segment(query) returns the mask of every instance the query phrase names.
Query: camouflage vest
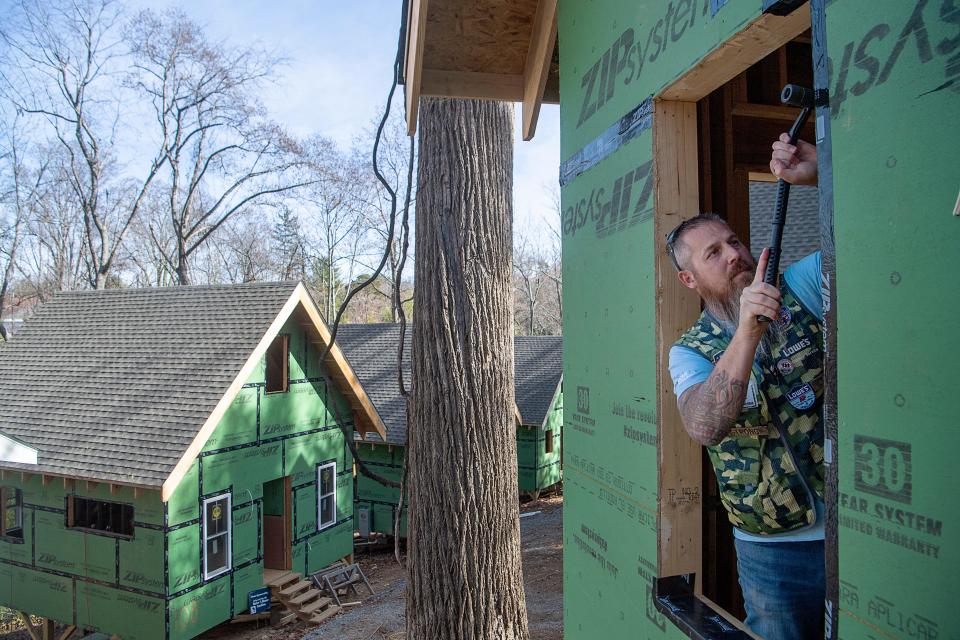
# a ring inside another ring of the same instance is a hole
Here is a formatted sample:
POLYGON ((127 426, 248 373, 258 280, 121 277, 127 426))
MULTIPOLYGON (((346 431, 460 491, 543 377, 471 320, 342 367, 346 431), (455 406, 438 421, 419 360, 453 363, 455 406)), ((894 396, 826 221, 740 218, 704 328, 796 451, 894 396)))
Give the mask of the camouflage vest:
MULTIPOLYGON (((783 335, 770 358, 759 356, 754 362, 746 400, 742 411, 729 435, 717 445, 707 448, 718 480, 721 499, 734 526, 753 534, 773 534, 797 530, 815 523, 816 516, 812 493, 823 496, 822 353, 822 331, 820 322, 801 305, 784 283, 782 307, 776 323, 783 335)), ((705 311, 697 323, 676 343, 699 352, 713 362, 718 361, 731 339, 705 311)))

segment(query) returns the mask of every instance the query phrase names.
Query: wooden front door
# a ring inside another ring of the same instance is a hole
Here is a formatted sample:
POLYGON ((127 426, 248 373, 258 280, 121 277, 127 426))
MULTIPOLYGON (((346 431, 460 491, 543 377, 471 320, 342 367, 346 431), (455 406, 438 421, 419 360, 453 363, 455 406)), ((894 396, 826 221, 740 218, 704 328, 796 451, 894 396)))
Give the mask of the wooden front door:
POLYGON ((292 568, 292 507, 291 478, 287 476, 263 484, 263 521, 262 525, 263 537, 264 569, 288 570, 292 568))

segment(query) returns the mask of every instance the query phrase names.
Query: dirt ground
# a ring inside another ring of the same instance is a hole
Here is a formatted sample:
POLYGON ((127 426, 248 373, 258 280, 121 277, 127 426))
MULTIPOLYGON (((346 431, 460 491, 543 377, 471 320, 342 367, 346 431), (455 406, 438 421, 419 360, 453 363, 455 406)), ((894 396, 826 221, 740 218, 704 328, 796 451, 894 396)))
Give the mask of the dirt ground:
MULTIPOLYGON (((276 629, 254 624, 224 624, 202 635, 203 639, 239 640, 401 640, 405 638, 404 594, 406 583, 405 571, 394 561, 392 549, 357 554, 356 558, 374 589, 375 595, 367 596, 361 587, 361 605, 349 607, 318 627, 300 622, 276 629)), ((531 514, 521 518, 521 529, 524 579, 529 622, 532 640, 560 640, 563 636, 562 579, 562 496, 544 498, 521 506, 521 514, 531 514)))
MULTIPOLYGON (((405 570, 394 561, 392 549, 358 553, 356 557, 376 594, 369 597, 361 586, 360 605, 344 607, 341 612, 320 626, 297 622, 278 628, 272 628, 264 623, 223 624, 199 636, 204 639, 233 640, 401 640, 405 638, 404 594, 406 583, 405 570)), ((521 514, 530 514, 521 518, 523 567, 528 616, 532 640, 560 640, 563 636, 562 579, 562 496, 552 496, 521 505, 521 514)), ((4 628, 0 628, 0 640, 30 640, 27 632, 14 620, 5 621, 4 628)), ((353 598, 347 597, 342 600, 349 603, 353 598)))

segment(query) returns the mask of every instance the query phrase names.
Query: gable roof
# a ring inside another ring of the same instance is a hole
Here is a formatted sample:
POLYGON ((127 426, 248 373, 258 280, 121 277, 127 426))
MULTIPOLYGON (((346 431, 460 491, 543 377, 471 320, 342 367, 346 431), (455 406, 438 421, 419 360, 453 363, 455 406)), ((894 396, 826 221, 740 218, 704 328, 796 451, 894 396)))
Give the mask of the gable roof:
MULTIPOLYGON (((338 329, 337 342, 385 425, 387 433, 385 442, 397 445, 406 444, 406 403, 399 390, 396 367, 396 357, 399 340, 399 325, 391 323, 376 324, 341 324, 338 329)), ((514 338, 515 358, 515 400, 521 424, 542 426, 558 390, 562 376, 562 336, 529 336, 514 338)), ((411 356, 412 330, 408 327, 404 342, 403 373, 408 391, 411 384, 411 356)))
POLYGON ((514 355, 515 401, 522 417, 522 424, 543 425, 554 402, 562 377, 562 336, 515 336, 514 341, 514 355))
MULTIPOLYGON (((329 337, 303 284, 290 282, 235 285, 65 292, 48 301, 0 353, 0 432, 38 449, 38 465, 0 464, 3 468, 162 489, 166 500, 286 320, 296 313, 303 328, 312 329, 317 340, 329 337)), ((366 420, 386 432, 338 350, 333 348, 325 363, 352 404, 370 415, 366 420), (352 379, 357 389, 348 388, 352 379)))

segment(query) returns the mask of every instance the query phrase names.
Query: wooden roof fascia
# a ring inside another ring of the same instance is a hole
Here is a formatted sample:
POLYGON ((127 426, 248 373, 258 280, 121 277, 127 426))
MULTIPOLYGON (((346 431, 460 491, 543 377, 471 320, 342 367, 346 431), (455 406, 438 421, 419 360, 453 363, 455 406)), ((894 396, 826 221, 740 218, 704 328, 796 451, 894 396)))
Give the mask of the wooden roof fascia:
POLYGON ((408 135, 413 136, 416 132, 421 85, 421 77, 423 66, 426 20, 428 8, 428 0, 410 0, 409 10, 405 62, 404 60, 405 92, 408 135))
POLYGON ((171 472, 162 485, 161 498, 163 502, 167 502, 214 431, 227 410, 266 352, 273 340, 301 301, 301 293, 306 294, 301 282, 288 299, 221 398, 171 472))
POLYGON ((545 415, 542 423, 541 428, 545 429, 548 420, 552 412, 562 388, 563 375, 561 374, 552 397, 547 411, 545 415))
POLYGON ((524 92, 524 77, 515 75, 430 69, 423 69, 420 90, 421 96, 428 96, 473 99, 484 99, 515 102, 523 100, 524 92))
MULTIPOLYGON (((329 352, 325 363, 330 371, 338 371, 343 377, 346 383, 344 391, 348 392, 348 400, 351 396, 356 402, 350 405, 358 404, 361 411, 357 416, 358 407, 354 407, 355 412, 354 421, 356 425, 358 417, 369 422, 383 439, 386 439, 387 429, 375 407, 363 388, 352 368, 347 361, 338 345, 334 343, 329 352)), ((298 294, 303 307, 325 345, 330 342, 330 334, 312 298, 301 282, 294 295, 298 294)))
POLYGON ((522 132, 523 140, 530 141, 534 136, 557 38, 557 0, 539 0, 534 21, 532 36, 525 63, 522 102, 522 132))

